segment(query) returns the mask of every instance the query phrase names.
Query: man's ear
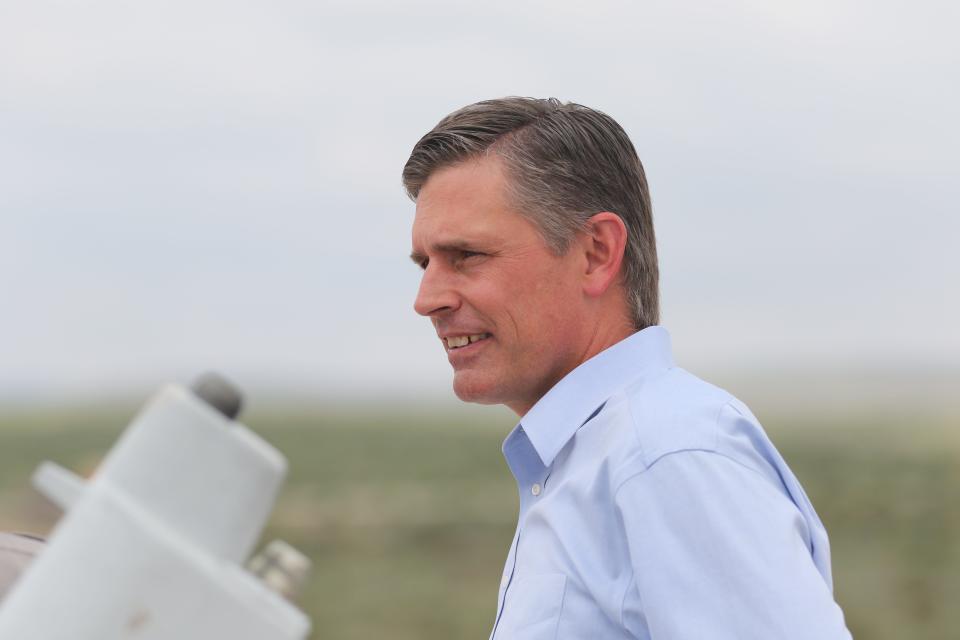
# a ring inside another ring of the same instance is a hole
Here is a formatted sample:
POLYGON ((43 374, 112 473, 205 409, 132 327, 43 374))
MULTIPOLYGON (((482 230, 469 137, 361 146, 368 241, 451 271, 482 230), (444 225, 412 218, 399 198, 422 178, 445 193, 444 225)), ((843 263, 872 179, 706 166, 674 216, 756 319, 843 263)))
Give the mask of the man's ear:
POLYGON ((586 259, 586 268, 584 272, 584 292, 591 297, 598 297, 604 294, 618 279, 624 256, 628 235, 624 222, 617 214, 610 212, 601 212, 594 215, 589 219, 580 239, 586 259))

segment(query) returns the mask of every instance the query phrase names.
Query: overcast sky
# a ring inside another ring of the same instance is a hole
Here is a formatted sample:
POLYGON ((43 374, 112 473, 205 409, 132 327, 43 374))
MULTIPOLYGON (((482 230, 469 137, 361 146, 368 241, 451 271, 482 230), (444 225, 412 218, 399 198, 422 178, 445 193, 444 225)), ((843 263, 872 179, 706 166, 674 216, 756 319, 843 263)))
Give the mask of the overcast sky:
POLYGON ((615 117, 633 138, 650 177, 662 266, 663 315, 680 363, 691 369, 952 365, 960 362, 960 259, 960 165, 958 4, 950 2, 852 2, 847 0, 591 2, 256 2, 232 1, 93 2, 16 0, 0 3, 0 398, 144 389, 209 368, 224 370, 250 388, 318 393, 448 393, 450 372, 430 323, 411 311, 420 272, 408 261, 413 206, 400 189, 400 170, 414 142, 450 110, 480 99, 509 95, 553 96, 599 108, 615 117))

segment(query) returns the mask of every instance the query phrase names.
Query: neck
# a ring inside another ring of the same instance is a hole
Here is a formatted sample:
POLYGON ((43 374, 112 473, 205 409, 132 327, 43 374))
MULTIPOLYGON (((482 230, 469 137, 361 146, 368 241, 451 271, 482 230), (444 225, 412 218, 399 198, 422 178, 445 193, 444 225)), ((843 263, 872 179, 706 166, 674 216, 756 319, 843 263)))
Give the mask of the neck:
POLYGON ((521 418, 552 388, 569 373, 585 362, 608 348, 632 335, 636 330, 632 323, 628 320, 629 316, 618 315, 615 320, 611 319, 594 318, 582 324, 587 330, 578 342, 581 346, 572 352, 571 357, 563 368, 554 371, 548 380, 544 380, 537 397, 520 399, 504 404, 521 418))

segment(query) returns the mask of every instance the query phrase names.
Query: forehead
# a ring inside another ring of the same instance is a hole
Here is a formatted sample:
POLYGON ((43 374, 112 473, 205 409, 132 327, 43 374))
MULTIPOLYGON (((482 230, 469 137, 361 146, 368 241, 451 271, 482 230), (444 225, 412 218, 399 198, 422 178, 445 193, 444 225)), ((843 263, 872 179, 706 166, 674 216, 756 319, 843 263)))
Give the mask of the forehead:
POLYGON ((501 161, 494 156, 467 161, 439 169, 430 176, 418 195, 413 230, 413 240, 415 248, 429 249, 429 245, 444 244, 463 239, 497 239, 514 234, 535 231, 533 225, 509 204, 507 178, 501 161))

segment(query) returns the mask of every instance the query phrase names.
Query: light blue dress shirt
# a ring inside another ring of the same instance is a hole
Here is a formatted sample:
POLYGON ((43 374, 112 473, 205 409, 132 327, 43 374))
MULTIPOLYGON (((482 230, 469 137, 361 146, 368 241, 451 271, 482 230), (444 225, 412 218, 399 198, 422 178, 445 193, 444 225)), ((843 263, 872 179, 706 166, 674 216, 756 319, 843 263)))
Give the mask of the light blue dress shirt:
POLYGON ((833 600, 828 535, 800 485, 746 406, 727 393, 674 366, 667 331, 657 326, 636 333, 584 363, 561 380, 525 416, 504 442, 503 453, 520 489, 519 521, 500 585, 493 640, 651 639, 656 640, 849 640, 841 610, 833 600))

